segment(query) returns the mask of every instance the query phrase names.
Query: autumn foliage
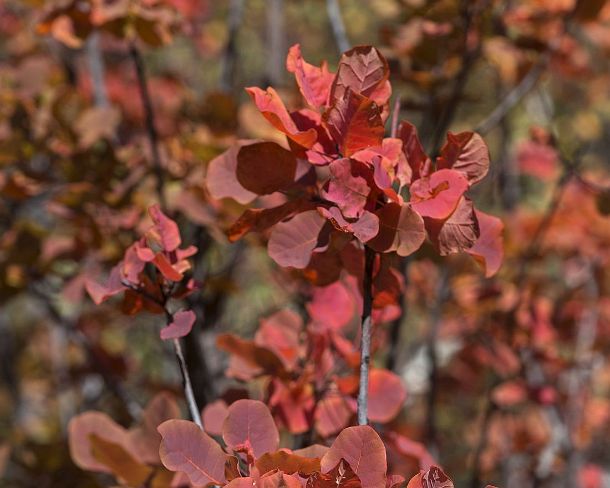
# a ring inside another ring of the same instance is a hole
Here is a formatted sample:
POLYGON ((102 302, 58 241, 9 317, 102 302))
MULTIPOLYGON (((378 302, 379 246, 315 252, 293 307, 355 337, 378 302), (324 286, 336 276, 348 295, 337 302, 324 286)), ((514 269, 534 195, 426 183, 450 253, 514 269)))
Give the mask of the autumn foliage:
POLYGON ((10 0, 0 3, 0 359, 0 414, 0 477, 7 486, 302 488, 604 487, 610 474, 607 439, 610 432, 610 253, 609 98, 610 64, 610 3, 603 0, 432 0, 321 1, 263 0, 10 0))

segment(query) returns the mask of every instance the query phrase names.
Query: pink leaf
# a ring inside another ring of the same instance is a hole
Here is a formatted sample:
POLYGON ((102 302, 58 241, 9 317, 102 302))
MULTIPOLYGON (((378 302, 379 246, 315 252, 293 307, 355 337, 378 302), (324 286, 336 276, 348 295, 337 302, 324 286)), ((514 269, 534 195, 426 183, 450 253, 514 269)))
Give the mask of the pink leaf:
POLYGON ((488 172, 489 168, 489 151, 483 139, 479 134, 472 132, 464 132, 456 134, 449 132, 447 135, 447 141, 441 150, 437 163, 438 168, 442 168, 453 169, 463 174, 466 178, 470 185, 475 184, 484 178, 488 172))
POLYGON ((279 443, 279 433, 267 405, 259 401, 246 399, 237 401, 229 406, 228 415, 223 425, 223 438, 228 447, 235 450, 251 452, 256 459, 266 452, 272 452, 278 449, 279 443))
POLYGON ((353 317, 356 311, 355 303, 353 297, 343 284, 339 281, 325 287, 318 287, 314 288, 313 296, 311 302, 307 304, 307 310, 316 327, 321 330, 335 330, 340 329, 349 323, 353 317))
POLYGON ((370 371, 369 384, 369 409, 368 411, 369 419, 374 422, 386 423, 392 420, 399 412, 402 407, 407 395, 406 390, 401 380, 396 374, 384 369, 373 369, 370 371))
POLYGON ((316 108, 320 108, 327 105, 330 89, 335 75, 329 72, 325 61, 319 68, 308 63, 303 59, 299 44, 295 44, 289 50, 286 62, 287 70, 295 75, 296 80, 300 90, 307 103, 316 108))
POLYGON ((331 91, 331 100, 335 100, 344 98, 347 91, 350 90, 355 93, 371 98, 373 94, 377 94, 379 98, 389 97, 388 89, 385 83, 389 76, 389 68, 387 62, 378 50, 371 46, 358 46, 346 52, 341 57, 336 76, 331 91))
POLYGON ((379 220, 377 216, 371 212, 365 210, 359 218, 353 222, 346 221, 338 207, 331 207, 327 209, 323 207, 317 207, 320 214, 330 221, 334 227, 342 232, 347 232, 352 233, 356 238, 362 242, 367 242, 378 234, 379 230, 379 220))
POLYGON ((155 238, 157 238, 163 250, 167 252, 171 252, 177 249, 181 243, 181 239, 178 227, 176 223, 162 212, 159 205, 155 204, 148 208, 149 214, 154 223, 154 227, 151 231, 155 238))
POLYGON ((347 426, 353 413, 346 403, 342 395, 329 393, 317 403, 314 418, 316 431, 323 437, 328 437, 335 434, 347 426))
POLYGON ((89 278, 85 279, 85 288, 96 305, 99 305, 109 298, 127 289, 122 282, 122 273, 121 271, 123 263, 122 262, 113 267, 105 284, 101 284, 89 278))
POLYGON ((202 416, 205 431, 211 435, 218 436, 222 435, 222 427, 228 414, 228 408, 224 400, 217 400, 207 405, 206 405, 203 411, 202 416))
POLYGON ((180 311, 174 314, 172 322, 160 330, 160 336, 162 340, 175 339, 185 336, 189 334, 196 320, 196 316, 194 312, 190 310, 186 311, 180 311))
POLYGON ((463 197, 458 204, 456 209, 447 221, 437 221, 430 219, 426 219, 425 224, 429 234, 430 239, 442 256, 466 251, 474 245, 480 234, 479 226, 472 201, 463 197))
POLYGON ((379 231, 376 237, 369 241, 366 245, 379 252, 395 252, 400 256, 407 256, 419 249, 425 240, 426 236, 424 222, 421 216, 413 210, 410 204, 401 205, 392 202, 386 204, 375 213, 379 219, 379 231))
POLYGON ((399 127, 398 134, 403 143, 403 151, 410 169, 404 168, 399 168, 398 172, 404 175, 405 182, 401 181, 401 185, 409 183, 411 179, 408 179, 409 174, 412 173, 412 178, 416 180, 422 176, 422 171, 428 158, 420 141, 416 127, 409 122, 403 121, 399 127))
POLYGON ((251 202, 256 198, 256 194, 247 190, 238 182, 236 174, 237 166, 237 156, 240 148, 254 141, 239 141, 223 153, 212 160, 209 164, 206 177, 206 184, 209 192, 214 199, 219 199, 228 197, 233 199, 242 204, 247 204, 251 202))
POLYGON ((475 214, 478 221, 480 234, 474 245, 466 251, 473 256, 484 268, 486 277, 491 277, 499 270, 502 264, 504 253, 503 241, 502 236, 504 225, 502 221, 498 218, 477 210, 475 210, 475 214))
POLYGON ((160 457, 163 464, 168 470, 181 472, 187 475, 191 483, 197 487, 203 487, 213 484, 222 486, 226 483, 225 472, 225 464, 228 457, 217 443, 200 429, 196 424, 185 420, 168 420, 159 426, 158 430, 162 437, 160 449, 160 457))
POLYGON ((292 267, 299 269, 305 268, 309 262, 313 251, 317 247, 318 237, 320 232, 326 221, 316 210, 303 212, 298 214, 288 221, 278 223, 274 228, 271 234, 268 244, 268 251, 269 255, 279 266, 292 267))
POLYGON ((364 210, 368 196, 371 190, 367 183, 366 179, 360 176, 354 176, 352 172, 353 164, 350 159, 344 158, 332 162, 329 167, 331 178, 328 184, 328 189, 325 193, 325 198, 330 201, 337 204, 344 216, 348 218, 356 218, 360 216, 364 210))
POLYGON ((459 201, 463 194, 468 188, 468 183, 465 177, 457 171, 447 169, 443 169, 434 172, 428 177, 423 177, 413 182, 410 188, 411 196, 411 204, 414 210, 419 213, 422 217, 428 217, 441 220, 450 216, 456 208, 459 201))
POLYGON ((385 488, 387 464, 385 447, 379 435, 369 426, 357 426, 346 428, 337 436, 330 449, 321 460, 321 468, 323 473, 328 473, 343 459, 348 463, 354 472, 359 478, 362 484, 362 488, 385 488))

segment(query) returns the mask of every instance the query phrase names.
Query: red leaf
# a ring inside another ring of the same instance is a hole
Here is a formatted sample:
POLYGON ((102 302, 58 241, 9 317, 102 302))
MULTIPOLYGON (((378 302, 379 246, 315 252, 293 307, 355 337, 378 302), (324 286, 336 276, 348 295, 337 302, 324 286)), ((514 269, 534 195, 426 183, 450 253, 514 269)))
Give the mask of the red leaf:
POLYGON ((181 239, 178 227, 176 223, 162 212, 159 205, 155 204, 148 209, 149 214, 154 224, 153 228, 147 232, 147 236, 153 236, 160 244, 163 250, 167 252, 171 252, 177 249, 181 243, 181 239))
POLYGON ((222 334, 217 337, 217 347, 227 352, 240 358, 249 367, 262 370, 266 374, 272 375, 281 378, 287 378, 288 375, 282 362, 275 353, 268 349, 257 345, 251 341, 244 340, 232 334, 222 334))
POLYGON ((267 405, 259 401, 246 399, 237 401, 229 406, 229 411, 223 426, 223 439, 229 448, 239 451, 251 452, 255 460, 267 452, 277 451, 279 444, 279 434, 267 405))
POLYGON ((347 426, 350 419, 353 413, 346 403, 343 397, 338 394, 329 393, 317 403, 314 416, 315 426, 316 431, 323 437, 328 437, 335 434, 347 426))
POLYGON ((353 317, 356 311, 356 307, 353 297, 342 283, 338 281, 326 287, 318 287, 314 288, 313 295, 311 302, 307 304, 307 310, 317 330, 335 330, 340 329, 349 323, 353 317))
POLYGON ((144 411, 139 425, 129 430, 129 439, 134 451, 140 459, 148 464, 160 464, 159 451, 161 437, 157 430, 158 426, 167 420, 178 418, 181 416, 180 409, 173 395, 166 392, 161 392, 154 396, 147 405, 144 411))
POLYGON ((439 158, 437 160, 437 167, 442 168, 453 169, 463 174, 471 185, 475 184, 481 180, 487 175, 489 168, 489 151, 483 139, 479 134, 472 132, 464 132, 456 134, 449 132, 447 135, 447 141, 441 150, 439 158))
POLYGON ((327 209, 323 207, 317 207, 320 214, 330 221, 335 229, 345 232, 353 233, 356 238, 362 242, 367 242, 378 234, 379 230, 379 220, 377 216, 371 212, 365 210, 359 218, 353 222, 348 222, 343 216, 338 207, 331 207, 327 209))
POLYGON ((410 199, 413 209, 423 217, 428 217, 441 220, 450 216, 456 208, 463 194, 468 188, 468 182, 464 176, 457 171, 448 169, 443 169, 434 172, 428 177, 423 177, 413 182, 410 188, 411 195, 410 199))
POLYGON ((399 452, 407 456, 415 458, 418 462, 420 469, 426 471, 430 469, 430 467, 436 463, 435 459, 431 455, 426 448, 424 444, 414 441, 402 435, 391 432, 390 431, 389 436, 399 452))
POLYGON ((323 62, 319 68, 304 61, 301 52, 299 44, 295 44, 289 50, 286 62, 286 67, 289 72, 294 73, 297 83, 301 92, 307 103, 316 108, 320 108, 327 105, 330 89, 335 75, 328 71, 327 63, 323 62))
POLYGON ((291 152, 272 142, 261 142, 241 147, 238 153, 236 173, 238 182, 246 189, 260 195, 271 194, 288 186, 294 182, 297 165, 296 159, 291 152))
POLYGON ((480 232, 472 201, 463 197, 458 204, 456 209, 449 219, 443 222, 430 219, 426 219, 425 223, 431 240, 442 256, 465 251, 471 248, 479 237, 480 232))
POLYGON ((239 141, 222 154, 210 161, 207 171, 206 178, 206 183, 208 190, 213 198, 218 199, 229 197, 242 204, 247 204, 251 202, 256 198, 256 194, 247 190, 238 182, 236 174, 237 168, 237 156, 240 149, 247 144, 251 144, 253 141, 239 141))
POLYGON ((292 370, 296 365, 299 358, 299 352, 301 348, 301 343, 299 336, 303 323, 300 315, 290 310, 286 309, 278 312, 269 317, 262 320, 255 337, 255 342, 272 350, 281 359, 288 370, 292 370))
POLYGON ((339 147, 342 154, 347 157, 360 150, 373 146, 381 145, 384 133, 384 125, 382 120, 380 107, 371 99, 349 90, 344 97, 336 100, 330 108, 323 116, 330 134, 339 147))
POLYGON ((217 400, 206 405, 202 413, 202 419, 205 431, 211 435, 216 436, 222 435, 222 427, 228 414, 228 408, 224 400, 217 400))
MULTIPOLYGON (((418 180, 422 175, 422 171, 428 158, 420 141, 416 127, 410 123, 403 120, 400 124, 398 132, 399 137, 403 142, 403 151, 405 155, 412 172, 413 179, 418 180)), ((409 171, 404 171, 406 175, 409 171)))
POLYGON ((320 460, 316 458, 310 458, 301 456, 281 450, 280 451, 270 452, 264 454, 256 461, 255 466, 262 475, 271 471, 278 470, 287 474, 298 474, 305 477, 310 475, 320 470, 320 460))
POLYGON ((408 165, 404 154, 402 150, 403 144, 401 140, 396 138, 384 138, 381 146, 368 148, 357 152, 352 155, 352 159, 374 166, 374 177, 376 185, 381 189, 385 189, 390 187, 395 177, 398 177, 401 187, 411 182, 411 171, 408 165), (407 168, 407 174, 403 173, 407 168))
POLYGON ((256 87, 245 88, 248 93, 252 98, 257 107, 265 118, 277 129, 301 146, 309 149, 316 142, 317 136, 315 129, 309 129, 305 131, 299 131, 289 114, 284 104, 275 90, 271 87, 264 91, 256 87))
POLYGON ((159 452, 162 463, 168 470, 186 473, 191 483, 197 487, 207 486, 213 484, 222 486, 226 483, 225 472, 225 466, 228 456, 214 440, 206 434, 195 423, 185 420, 168 420, 159 426, 158 430, 162 437, 162 441, 159 452))
POLYGON ((196 319, 196 315, 193 311, 190 310, 186 311, 181 311, 177 312, 173 315, 173 319, 171 323, 160 330, 160 336, 162 340, 175 339, 188 335, 192 329, 196 319))
POLYGON ((432 466, 428 471, 423 471, 413 477, 408 483, 407 488, 454 488, 453 482, 451 480, 441 469, 436 466, 432 466))
POLYGON ((167 280, 177 282, 181 281, 183 277, 182 273, 175 269, 174 265, 172 265, 164 253, 157 253, 153 261, 154 264, 157 268, 167 280))
POLYGON ((400 256, 408 256, 420 248, 426 237, 423 218, 414 210, 410 204, 400 205, 396 203, 389 202, 375 213, 379 219, 379 231, 376 237, 366 243, 367 245, 378 252, 395 252, 400 256))
POLYGON ((105 284, 101 284, 89 278, 85 279, 85 288, 96 305, 99 305, 109 298, 127 289, 122 282, 122 273, 121 271, 123 263, 122 262, 113 267, 105 284))
POLYGON ((303 212, 298 214, 288 221, 278 223, 272 231, 268 244, 268 252, 270 257, 278 264, 285 267, 293 267, 299 269, 305 268, 310 261, 312 252, 317 246, 319 234, 326 221, 316 210, 303 212))
POLYGON ((377 433, 369 426, 358 426, 345 428, 334 441, 330 449, 321 460, 322 473, 327 473, 337 466, 342 458, 348 463, 356 475, 360 478, 363 488, 385 488, 385 482, 387 466, 385 446, 377 433))
MULTIPOLYGON (((295 153, 299 150, 304 153, 304 158, 312 164, 317 165, 325 165, 337 157, 337 147, 326 128, 322 123, 322 117, 319 113, 309 109, 301 109, 290 114, 298 129, 302 131, 313 129, 317 132, 317 140, 312 147, 304 151, 302 147, 289 141, 291 148, 295 153)), ((303 156, 297 153, 299 157, 303 156)))
POLYGON ((247 209, 232 226, 228 229, 227 234, 230 242, 235 242, 251 231, 260 232, 265 230, 288 217, 295 212, 311 208, 311 204, 309 204, 303 199, 291 200, 277 207, 266 209, 247 209))
POLYGON ((479 225, 480 234, 474 245, 466 251, 473 256, 484 268, 486 277, 491 277, 498 271, 502 264, 504 253, 503 240, 502 236, 504 225, 502 221, 498 218, 477 210, 474 211, 479 225))
POLYGON ((369 402, 368 411, 369 419, 374 422, 386 423, 392 420, 399 412, 402 407, 407 395, 406 390, 401 380, 396 374, 384 369, 371 369, 369 379, 369 402))
POLYGON ((337 72, 331 91, 331 100, 334 101, 344 98, 348 90, 361 95, 371 98, 376 91, 381 92, 381 104, 390 97, 384 82, 389 78, 389 68, 387 62, 377 49, 371 46, 357 46, 343 54, 340 59, 337 72), (384 101, 382 97, 386 97, 384 101))
POLYGON ((84 413, 72 418, 68 426, 68 431, 69 445, 71 457, 77 466, 85 470, 108 473, 112 473, 112 469, 106 465, 97 460, 92 451, 91 440, 91 435, 93 434, 108 441, 119 445, 129 452, 129 440, 127 431, 116 423, 104 413, 91 411, 84 413))
POLYGON ((353 162, 347 158, 343 158, 333 161, 329 166, 331 177, 328 184, 328 188, 324 195, 327 200, 337 204, 344 216, 348 218, 358 218, 362 213, 366 204, 368 196, 371 190, 365 178, 353 175, 353 165, 362 163, 353 162))

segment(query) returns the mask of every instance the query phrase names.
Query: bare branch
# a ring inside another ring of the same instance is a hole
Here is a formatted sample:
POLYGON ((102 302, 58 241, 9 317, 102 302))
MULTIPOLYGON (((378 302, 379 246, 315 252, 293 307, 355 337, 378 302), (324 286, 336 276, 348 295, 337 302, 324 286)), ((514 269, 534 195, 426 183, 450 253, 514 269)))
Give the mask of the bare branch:
POLYGON ((328 16, 329 18, 337 46, 340 52, 342 53, 349 50, 351 46, 347 36, 345 26, 341 14, 338 0, 327 0, 326 3, 328 16))
POLYGON ((203 430, 203 426, 200 411, 197 405, 194 394, 191 382, 188 368, 182 349, 181 344, 179 339, 173 339, 174 350, 179 364, 182 376, 185 395, 186 400, 192 420, 203 430))
POLYGON ((481 134, 485 134, 495 127, 499 122, 503 120, 513 107, 519 103, 528 92, 534 87, 546 68, 549 60, 549 54, 545 53, 541 58, 530 70, 520 83, 513 88, 490 114, 476 126, 475 131, 481 134))
POLYGON ((99 107, 108 107, 108 97, 105 82, 105 68, 100 46, 100 37, 99 32, 95 31, 88 37, 86 44, 86 55, 92 83, 95 105, 99 107))
POLYGON ((235 72, 237 57, 237 51, 236 47, 238 30, 241 23, 243 14, 244 0, 231 0, 229 9, 228 28, 228 40, 224 52, 222 60, 222 66, 220 84, 220 89, 228 93, 232 89, 235 72))
POLYGON ((136 45, 132 43, 130 46, 130 55, 135 66, 140 94, 145 116, 145 123, 151 151, 153 167, 156 177, 156 188, 160 205, 163 210, 167 208, 164 192, 164 173, 159 150, 159 139, 155 121, 155 115, 146 76, 144 63, 141 54, 136 45))
POLYGON ((373 291, 372 286, 375 251, 365 245, 365 266, 363 280, 363 310, 361 322, 361 349, 360 372, 359 389, 357 401, 357 416, 359 425, 368 425, 368 392, 370 357, 372 326, 372 313, 373 291))

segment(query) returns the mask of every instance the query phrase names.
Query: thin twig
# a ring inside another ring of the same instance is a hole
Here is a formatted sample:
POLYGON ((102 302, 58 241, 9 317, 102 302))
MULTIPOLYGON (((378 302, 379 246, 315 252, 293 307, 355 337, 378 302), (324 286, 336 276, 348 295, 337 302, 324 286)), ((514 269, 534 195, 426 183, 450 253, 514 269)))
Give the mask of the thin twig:
POLYGON ((228 27, 228 38, 223 55, 220 82, 221 91, 230 92, 233 86, 233 82, 235 77, 235 69, 237 65, 237 56, 238 52, 236 48, 237 40, 237 36, 241 22, 243 13, 244 0, 231 0, 229 8, 228 27))
POLYGON ((146 75, 144 63, 140 52, 136 45, 132 43, 129 51, 136 70, 139 90, 144 111, 146 129, 150 145, 153 167, 156 177, 156 188, 160 206, 164 209, 167 209, 163 186, 164 186, 164 174, 159 147, 159 138, 155 123, 155 115, 146 75))
POLYGON ((342 53, 349 50, 351 45, 347 37, 345 25, 342 18, 339 5, 338 0, 326 0, 327 12, 338 49, 342 53))
POLYGON ((357 416, 359 425, 368 425, 368 387, 372 328, 373 276, 373 272, 375 257, 375 251, 365 245, 365 266, 363 278, 363 309, 361 323, 361 351, 360 370, 359 389, 357 401, 357 416))
POLYGON ((513 107, 517 105, 531 90, 536 84, 547 67, 550 56, 547 52, 541 58, 529 71, 519 83, 513 88, 487 117, 477 124, 475 131, 484 135, 497 125, 501 121, 503 120, 513 107))
POLYGON ((447 266, 443 266, 441 269, 436 292, 436 298, 431 315, 431 325, 428 332, 427 341, 427 350, 429 365, 429 388, 427 398, 426 421, 426 439, 431 452, 436 451, 436 410, 438 391, 438 362, 437 347, 438 333, 441 323, 443 303, 447 300, 449 293, 449 274, 447 266))
POLYGON ((269 4, 266 10, 267 16, 267 74, 270 85, 281 85, 284 72, 285 36, 284 0, 269 0, 269 4))
POLYGON ((394 138, 396 137, 398 128, 398 120, 400 115, 401 105, 401 100, 400 96, 397 96, 394 102, 392 113, 391 128, 391 137, 394 138))
POLYGON ((179 339, 173 339, 173 344, 175 353, 178 360, 183 381, 183 387, 187 403, 192 420, 196 424, 203 430, 203 426, 200 412, 196 402, 193 390, 187 365, 183 353, 180 341, 179 339))
POLYGON ((87 38, 86 49, 86 53, 92 84, 94 99, 96 106, 104 108, 109 105, 107 91, 105 83, 105 68, 100 46, 100 37, 99 32, 95 31, 87 38))
POLYGON ((457 74, 448 100, 444 105, 439 117, 433 134, 430 153, 434 156, 438 153, 441 141, 444 137, 447 130, 450 126, 457 110, 458 105, 463 95, 470 72, 480 52, 480 46, 471 49, 468 44, 469 34, 473 20, 476 14, 474 4, 468 0, 462 0, 461 8, 462 12, 463 46, 463 52, 461 68, 457 74))

